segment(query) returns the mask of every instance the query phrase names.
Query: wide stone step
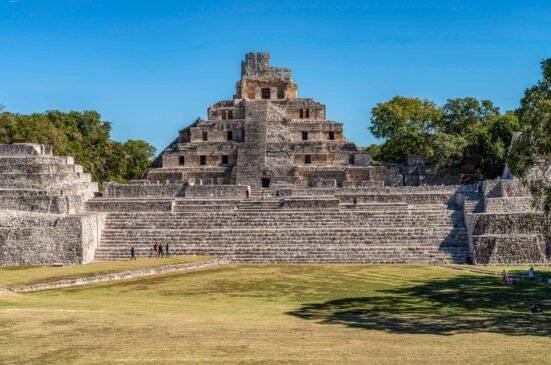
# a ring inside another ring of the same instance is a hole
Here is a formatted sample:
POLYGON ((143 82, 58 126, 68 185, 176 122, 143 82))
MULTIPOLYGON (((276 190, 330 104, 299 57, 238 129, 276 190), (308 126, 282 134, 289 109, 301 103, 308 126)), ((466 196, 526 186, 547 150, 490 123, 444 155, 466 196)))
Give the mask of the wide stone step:
POLYGON ((83 173, 83 168, 79 165, 55 164, 12 164, 10 165, 0 165, 0 174, 45 174, 68 173, 83 173))

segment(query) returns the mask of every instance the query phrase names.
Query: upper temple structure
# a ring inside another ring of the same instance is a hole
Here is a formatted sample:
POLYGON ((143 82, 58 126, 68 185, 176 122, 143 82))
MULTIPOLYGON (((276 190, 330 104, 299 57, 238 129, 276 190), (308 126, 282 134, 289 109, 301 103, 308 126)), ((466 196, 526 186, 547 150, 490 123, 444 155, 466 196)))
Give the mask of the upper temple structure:
POLYGON ((345 139, 342 123, 326 119, 326 106, 309 98, 298 98, 298 85, 292 79, 290 69, 270 66, 270 53, 247 53, 241 64, 241 78, 236 84, 236 92, 232 100, 220 101, 208 108, 208 120, 199 119, 179 132, 179 136, 160 155, 145 175, 150 182, 186 182, 192 184, 235 184, 267 188, 276 183, 292 184, 296 186, 318 187, 327 184, 339 186, 360 186, 368 184, 383 185, 403 185, 403 179, 395 167, 376 166, 372 163, 369 154, 359 152, 355 144, 345 139))

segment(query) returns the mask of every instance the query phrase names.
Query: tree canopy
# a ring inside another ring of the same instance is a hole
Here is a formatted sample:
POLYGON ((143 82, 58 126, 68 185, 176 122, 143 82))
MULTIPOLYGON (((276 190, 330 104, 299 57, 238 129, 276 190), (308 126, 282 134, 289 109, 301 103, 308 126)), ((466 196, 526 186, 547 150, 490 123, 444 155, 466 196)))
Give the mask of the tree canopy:
POLYGON ((81 164, 85 170, 91 173, 93 180, 101 184, 106 181, 124 182, 131 179, 139 178, 141 174, 147 167, 154 156, 155 148, 146 142, 139 140, 132 140, 122 143, 110 140, 111 123, 101 120, 100 114, 95 111, 71 112, 50 111, 28 115, 0 111, 0 143, 6 144, 13 143, 31 143, 52 144, 55 155, 67 155, 74 156, 77 163, 81 164))
POLYGON ((489 100, 479 100, 471 97, 448 99, 444 105, 439 106, 430 100, 397 96, 388 101, 378 104, 373 108, 370 131, 377 137, 386 139, 380 147, 378 158, 383 161, 401 163, 405 162, 410 155, 422 155, 442 174, 466 174, 478 178, 495 178, 500 175, 504 168, 509 144, 514 133, 523 129, 515 114, 510 112, 501 114, 498 108, 489 100))
POLYGON ((551 58, 541 62, 543 78, 535 85, 525 91, 520 107, 516 113, 521 123, 526 124, 526 129, 512 145, 509 163, 513 174, 525 182, 531 191, 535 206, 544 210, 548 215, 551 211, 551 58))

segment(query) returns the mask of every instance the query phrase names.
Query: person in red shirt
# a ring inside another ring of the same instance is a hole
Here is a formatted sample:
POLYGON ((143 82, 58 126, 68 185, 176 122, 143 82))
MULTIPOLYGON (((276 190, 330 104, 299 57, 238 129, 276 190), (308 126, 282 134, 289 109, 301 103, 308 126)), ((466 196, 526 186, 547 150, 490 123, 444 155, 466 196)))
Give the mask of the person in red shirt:
POLYGON ((158 255, 158 245, 156 241, 153 246, 154 253, 154 257, 157 257, 158 255))

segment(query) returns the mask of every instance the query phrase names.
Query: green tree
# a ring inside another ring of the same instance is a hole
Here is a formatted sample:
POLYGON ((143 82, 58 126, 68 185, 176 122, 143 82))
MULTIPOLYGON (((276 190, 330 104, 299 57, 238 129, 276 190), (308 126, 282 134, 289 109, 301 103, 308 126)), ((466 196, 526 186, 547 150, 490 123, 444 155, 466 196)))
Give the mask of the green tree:
POLYGON ((468 143, 463 136, 441 132, 437 132, 434 136, 432 140, 433 155, 429 161, 434 168, 442 175, 451 175, 456 174, 461 171, 464 164, 464 150, 468 143))
POLYGON ((395 97, 389 101, 379 104, 373 109, 370 129, 375 136, 386 139, 380 148, 380 160, 399 163, 406 161, 408 156, 416 154, 424 156, 440 175, 468 175, 473 178, 495 178, 501 174, 504 168, 509 146, 513 133, 522 130, 522 125, 514 113, 500 114, 499 109, 489 100, 479 100, 471 97, 448 99, 442 108, 430 101, 413 98, 395 97))
POLYGON ((127 155, 128 161, 125 178, 128 180, 138 179, 152 161, 155 156, 155 148, 142 140, 127 140, 122 146, 127 155))
POLYGON ((526 129, 512 145, 509 163, 513 174, 521 179, 529 188, 532 194, 534 206, 541 209, 548 215, 551 211, 551 57, 541 62, 543 78, 535 85, 525 91, 520 107, 517 112, 520 122, 526 125, 526 129))
POLYGON ((469 97, 461 98, 448 99, 443 106, 444 115, 439 124, 439 130, 447 133, 459 135, 467 135, 478 125, 494 117, 499 115, 499 108, 495 107, 491 101, 487 100, 480 101, 475 98, 469 97))
POLYGON ((397 96, 389 101, 382 103, 378 103, 372 111, 371 124, 370 130, 376 138, 386 138, 385 143, 381 146, 382 156, 382 160, 396 162, 405 162, 410 154, 417 154, 429 157, 433 154, 430 143, 430 137, 434 130, 435 126, 439 125, 443 116, 443 111, 434 102, 417 98, 412 98, 397 96))

